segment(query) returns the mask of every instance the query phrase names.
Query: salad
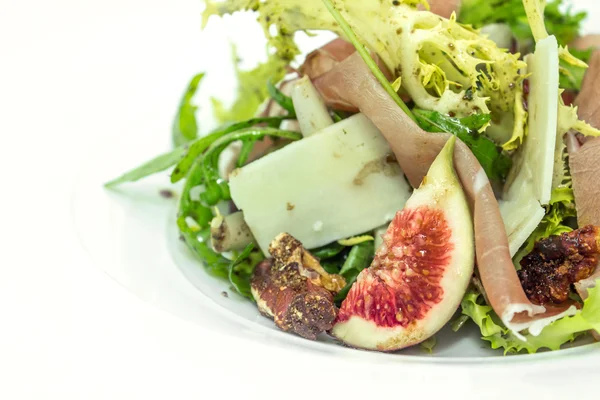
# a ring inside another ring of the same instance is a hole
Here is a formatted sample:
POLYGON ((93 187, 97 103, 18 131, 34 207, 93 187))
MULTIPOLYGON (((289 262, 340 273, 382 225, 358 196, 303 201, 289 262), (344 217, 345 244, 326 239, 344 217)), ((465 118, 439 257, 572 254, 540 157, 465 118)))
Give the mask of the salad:
POLYGON ((172 129, 173 149, 105 184, 110 188, 170 169, 171 183, 183 182, 176 221, 183 241, 213 277, 228 281, 233 292, 248 299, 282 330, 313 340, 326 333, 351 347, 390 352, 418 344, 431 350, 437 332, 449 323, 458 336, 464 324, 476 323, 486 344, 509 353, 556 350, 584 334, 600 339, 600 267, 600 183, 598 179, 600 150, 600 57, 598 36, 580 36, 584 12, 574 12, 564 0, 431 0, 234 0, 206 2, 203 23, 218 23, 219 17, 245 10, 255 13, 268 41, 268 60, 250 71, 237 70, 239 86, 237 99, 230 108, 213 99, 214 114, 222 126, 210 132, 199 132, 193 99, 205 75, 194 75, 181 100, 172 129), (332 31, 340 37, 303 57, 294 40, 296 32, 332 31))

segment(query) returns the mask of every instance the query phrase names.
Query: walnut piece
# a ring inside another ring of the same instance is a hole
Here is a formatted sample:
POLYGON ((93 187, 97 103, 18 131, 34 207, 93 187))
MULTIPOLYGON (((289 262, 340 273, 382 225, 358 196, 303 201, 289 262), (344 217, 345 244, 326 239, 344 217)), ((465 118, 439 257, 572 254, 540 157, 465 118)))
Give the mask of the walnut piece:
POLYGON ((251 291, 261 313, 272 318, 280 329, 293 332, 305 338, 313 340, 321 333, 332 328, 338 311, 332 296, 347 284, 342 276, 330 274, 323 270, 317 259, 305 249, 299 241, 288 234, 284 233, 277 236, 270 246, 269 251, 274 258, 264 261, 255 268, 251 283, 251 291))
POLYGON ((528 298, 533 302, 540 305, 550 303, 559 304, 568 300, 572 284, 587 278, 594 272, 600 258, 600 228, 589 225, 574 231, 546 238, 536 243, 533 250, 520 261, 521 269, 518 273, 521 283, 528 298))

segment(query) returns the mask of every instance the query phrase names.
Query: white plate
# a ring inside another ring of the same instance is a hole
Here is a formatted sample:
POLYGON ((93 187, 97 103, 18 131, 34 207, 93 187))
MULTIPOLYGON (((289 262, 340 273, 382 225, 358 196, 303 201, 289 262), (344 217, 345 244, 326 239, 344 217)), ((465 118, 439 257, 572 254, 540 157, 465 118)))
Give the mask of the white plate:
MULTIPOLYGON (((145 50, 139 60, 129 59, 125 71, 135 71, 135 87, 130 83, 128 74, 118 70, 110 71, 110 79, 117 79, 112 85, 126 88, 128 101, 120 101, 126 105, 139 102, 149 109, 142 121, 129 121, 126 113, 115 117, 105 113, 103 117, 114 121, 112 133, 100 138, 82 167, 73 194, 73 215, 77 231, 83 245, 97 264, 118 282, 141 298, 174 314, 228 334, 271 341, 278 344, 337 355, 420 362, 452 362, 475 363, 491 357, 493 362, 531 361, 570 355, 582 357, 600 346, 596 344, 550 353, 504 357, 500 351, 492 351, 479 337, 477 330, 471 323, 458 333, 446 329, 438 335, 438 343, 433 355, 427 355, 417 347, 392 354, 382 354, 349 349, 335 343, 325 336, 315 343, 278 330, 271 321, 261 316, 253 304, 242 299, 230 290, 226 283, 210 277, 179 240, 174 221, 176 199, 163 199, 158 190, 170 187, 166 172, 137 183, 125 186, 114 192, 103 190, 102 183, 162 151, 168 150, 169 126, 182 89, 193 73, 204 70, 208 77, 201 87, 201 125, 204 131, 209 129, 210 108, 207 101, 210 95, 230 96, 234 89, 231 79, 230 57, 225 37, 234 38, 246 62, 258 54, 265 54, 261 32, 250 16, 237 16, 219 24, 214 21, 210 28, 196 39, 176 37, 160 40, 172 40, 174 50, 165 57, 172 57, 195 46, 197 50, 186 61, 190 64, 183 67, 177 62, 168 67, 154 86, 156 90, 141 94, 134 91, 153 78, 145 73, 145 50)), ((188 17, 183 21, 190 24, 197 19, 188 17)), ((305 49, 322 40, 317 39, 312 44, 307 42, 305 49)), ((84 68, 89 60, 81 59, 84 68)))

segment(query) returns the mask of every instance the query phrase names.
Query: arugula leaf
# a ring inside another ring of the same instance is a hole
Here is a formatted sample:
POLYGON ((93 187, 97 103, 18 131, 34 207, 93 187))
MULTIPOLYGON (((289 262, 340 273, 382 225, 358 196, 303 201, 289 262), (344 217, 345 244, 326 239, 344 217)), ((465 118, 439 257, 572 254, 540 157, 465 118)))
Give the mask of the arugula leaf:
POLYGON ((337 304, 340 304, 346 297, 350 289, 356 280, 359 273, 370 265, 374 257, 375 250, 373 241, 366 241, 352 247, 345 262, 344 263, 339 273, 346 279, 347 285, 336 295, 334 299, 337 304))
POLYGON ((295 117, 296 113, 292 99, 288 96, 282 93, 272 82, 270 79, 267 84, 268 93, 272 99, 284 109, 288 112, 288 117, 295 117))
POLYGON ((172 128, 172 138, 174 146, 178 147, 197 138, 198 131, 198 127, 195 115, 196 109, 198 108, 191 103, 193 97, 196 92, 201 81, 205 75, 204 73, 199 73, 192 78, 181 100, 178 111, 174 120, 172 128))
POLYGON ((201 165, 198 163, 191 169, 183 189, 179 205, 177 220, 177 224, 182 237, 187 246, 203 263, 209 274, 219 278, 228 279, 228 269, 231 261, 216 252, 210 247, 210 228, 209 224, 213 217, 211 210, 189 196, 192 189, 201 183, 201 165))
POLYGON ((199 161, 193 165, 189 173, 184 186, 179 204, 178 217, 178 225, 181 232, 184 233, 188 232, 195 233, 199 230, 209 226, 210 222, 213 218, 213 214, 211 210, 197 199, 191 197, 191 193, 192 189, 202 184, 204 178, 202 169, 202 165, 199 161), (195 222, 198 228, 193 227, 195 222))
MULTIPOLYGON (((579 91, 581 88, 582 82, 585 75, 586 69, 569 63, 562 59, 560 59, 559 69, 560 73, 560 79, 559 84, 562 89, 569 89, 579 91)), ((592 54, 592 49, 581 51, 574 49, 569 49, 570 53, 575 57, 588 64, 592 54)))
MULTIPOLYGON (((505 23, 509 25, 516 38, 521 41, 529 41, 533 44, 533 35, 527 19, 522 0, 463 0, 459 16, 459 22, 472 25, 477 28, 494 23, 505 23)), ((560 45, 567 45, 579 35, 583 21, 588 14, 584 12, 574 13, 569 6, 564 13, 560 10, 563 6, 564 0, 554 0, 547 3, 544 14, 546 27, 549 33, 556 36, 560 45)))
POLYGON ((505 179, 512 165, 512 161, 495 143, 483 136, 474 132, 481 129, 490 121, 490 114, 476 114, 465 118, 459 119, 443 115, 435 111, 429 111, 418 109, 413 109, 413 112, 417 119, 417 123, 425 130, 429 132, 446 132, 455 135, 465 143, 471 150, 482 166, 490 180, 502 181, 505 179))
POLYGON ((260 250, 254 250, 254 244, 249 245, 234 261, 229 260, 213 250, 210 244, 210 222, 213 217, 212 211, 200 201, 191 197, 191 190, 204 182, 204 178, 201 160, 197 160, 190 170, 185 183, 179 205, 177 223, 182 237, 185 243, 204 265, 210 275, 228 280, 236 291, 243 296, 252 298, 250 291, 250 279, 255 266, 265 258, 260 250))
POLYGON ((264 123, 270 126, 279 126, 282 121, 291 117, 286 116, 281 117, 264 117, 252 118, 248 120, 229 125, 223 128, 219 128, 206 136, 199 139, 191 143, 185 154, 177 164, 171 176, 171 182, 175 183, 184 178, 197 158, 216 140, 232 132, 251 127, 255 125, 264 123))
POLYGON ((316 257, 320 260, 330 259, 336 256, 344 250, 347 247, 336 242, 334 242, 327 245, 314 249, 310 250, 310 253, 316 257))
POLYGON ((182 158, 186 152, 186 148, 183 146, 175 149, 167 153, 162 154, 146 162, 140 166, 132 170, 125 173, 119 177, 108 182, 104 186, 108 188, 114 187, 127 182, 133 182, 167 169, 178 163, 182 158))
MULTIPOLYGON (((184 178, 198 157, 216 140, 230 133, 259 124, 266 124, 272 127, 278 127, 283 120, 295 118, 289 115, 280 117, 263 117, 253 118, 217 129, 205 136, 178 147, 171 151, 158 156, 140 166, 105 184, 106 187, 113 187, 128 182, 133 182, 148 176, 165 170, 176 165, 171 175, 171 183, 175 183, 184 178)), ((238 164, 241 162, 245 163, 252 148, 251 143, 245 142, 238 164)))
POLYGON ((250 287, 250 282, 255 266, 266 258, 264 256, 260 250, 256 251, 254 243, 250 243, 236 258, 229 266, 228 271, 228 277, 229 281, 235 290, 241 295, 250 299, 253 299, 250 287))
POLYGON ((213 142, 202 157, 202 169, 204 176, 205 191, 200 196, 201 201, 209 205, 215 205, 221 200, 230 200, 229 183, 220 177, 218 167, 218 162, 220 154, 232 143, 236 141, 254 141, 259 140, 267 136, 282 138, 292 140, 298 140, 302 138, 302 134, 298 132, 286 131, 273 128, 259 128, 255 127, 238 130, 221 137, 213 142))
POLYGON ((247 162, 254 147, 257 141, 258 140, 248 140, 244 142, 243 141, 239 154, 238 158, 236 162, 236 168, 240 168, 244 166, 247 162))

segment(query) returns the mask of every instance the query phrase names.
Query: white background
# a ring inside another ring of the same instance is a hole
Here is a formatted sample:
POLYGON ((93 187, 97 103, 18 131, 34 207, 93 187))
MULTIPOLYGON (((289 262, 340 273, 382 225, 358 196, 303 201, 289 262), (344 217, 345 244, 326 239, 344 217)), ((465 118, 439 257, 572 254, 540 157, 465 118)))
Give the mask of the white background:
MULTIPOLYGON (((574 390, 569 384, 592 384, 593 369, 568 382, 562 381, 560 364, 545 372, 533 365, 524 375, 513 375, 507 364, 468 370, 460 366, 442 367, 413 365, 410 369, 333 359, 324 355, 304 354, 252 341, 219 336, 207 327, 189 323, 142 303, 93 265, 74 237, 70 214, 71 192, 77 169, 92 146, 129 128, 133 134, 164 135, 167 144, 171 113, 189 76, 214 62, 218 51, 200 54, 187 44, 194 41, 210 47, 210 40, 199 35, 201 5, 199 0, 1 1, 0 8, 0 249, 0 399, 38 398, 84 399, 293 398, 376 398, 384 392, 396 399, 418 397, 509 398, 517 394, 553 399, 574 390), (111 77, 121 76, 118 86, 111 77), (172 37, 182 37, 181 42, 173 42, 172 37)), ((148 148, 149 155, 161 149, 148 148)))

